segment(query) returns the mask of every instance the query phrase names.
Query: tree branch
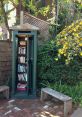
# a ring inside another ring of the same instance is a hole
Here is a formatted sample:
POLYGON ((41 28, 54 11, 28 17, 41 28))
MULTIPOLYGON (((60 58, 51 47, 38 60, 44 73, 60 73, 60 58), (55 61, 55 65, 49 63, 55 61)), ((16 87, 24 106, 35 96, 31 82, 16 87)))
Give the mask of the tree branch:
POLYGON ((7 11, 6 14, 7 15, 15 9, 16 8, 12 8, 12 9, 7 11))
POLYGON ((1 6, 2 10, 4 19, 6 27, 9 32, 9 39, 11 39, 11 32, 9 28, 8 22, 7 15, 4 8, 4 3, 3 2, 5 1, 1 0, 0 1, 1 4, 2 8, 1 6))

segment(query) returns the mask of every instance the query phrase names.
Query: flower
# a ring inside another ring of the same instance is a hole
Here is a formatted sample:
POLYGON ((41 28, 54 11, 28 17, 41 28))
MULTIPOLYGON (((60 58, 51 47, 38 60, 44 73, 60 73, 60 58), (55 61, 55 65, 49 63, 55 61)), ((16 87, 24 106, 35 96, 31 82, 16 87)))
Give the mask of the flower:
POLYGON ((82 43, 79 43, 79 46, 82 47, 82 43))
POLYGON ((62 49, 60 49, 58 50, 59 54, 63 54, 64 53, 62 49))
POLYGON ((54 58, 56 62, 57 60, 58 62, 58 58, 54 58))
POLYGON ((78 56, 78 53, 81 57, 82 55, 82 50, 81 52, 82 44, 82 20, 77 20, 77 21, 73 23, 69 26, 68 26, 62 31, 57 35, 56 40, 56 44, 59 49, 58 50, 58 58, 62 58, 63 55, 65 58, 65 62, 66 64, 70 63, 70 61, 74 59, 75 56, 78 56))
POLYGON ((82 52, 80 52, 80 56, 82 56, 82 52))

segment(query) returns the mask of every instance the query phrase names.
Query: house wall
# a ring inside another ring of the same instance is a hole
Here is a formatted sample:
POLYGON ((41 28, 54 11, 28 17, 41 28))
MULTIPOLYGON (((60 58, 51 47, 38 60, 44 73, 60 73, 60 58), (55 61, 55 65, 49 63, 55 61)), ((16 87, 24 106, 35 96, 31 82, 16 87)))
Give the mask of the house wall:
POLYGON ((12 58, 11 50, 12 50, 11 46, 11 42, 5 41, 1 41, 0 39, 0 85, 7 84, 8 82, 11 77, 11 56, 12 58))

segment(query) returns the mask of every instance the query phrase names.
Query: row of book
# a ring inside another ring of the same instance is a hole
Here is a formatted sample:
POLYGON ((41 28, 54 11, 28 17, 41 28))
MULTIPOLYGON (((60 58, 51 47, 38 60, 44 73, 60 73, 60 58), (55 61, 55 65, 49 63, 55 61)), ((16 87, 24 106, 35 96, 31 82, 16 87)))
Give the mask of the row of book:
POLYGON ((18 49, 18 53, 21 54, 25 54, 26 52, 26 47, 19 47, 18 49))
POLYGON ((17 90, 20 91, 26 91, 27 89, 27 84, 18 83, 17 86, 17 90))
POLYGON ((26 46, 26 41, 21 41, 19 42, 20 46, 26 46))
POLYGON ((18 65, 18 72, 26 72, 27 70, 27 66, 19 64, 18 65))
POLYGON ((18 74, 18 81, 26 81, 27 83, 28 78, 27 77, 27 73, 22 73, 24 74, 18 74))
POLYGON ((18 62, 21 63, 25 63, 25 57, 21 56, 22 57, 18 57, 18 62))

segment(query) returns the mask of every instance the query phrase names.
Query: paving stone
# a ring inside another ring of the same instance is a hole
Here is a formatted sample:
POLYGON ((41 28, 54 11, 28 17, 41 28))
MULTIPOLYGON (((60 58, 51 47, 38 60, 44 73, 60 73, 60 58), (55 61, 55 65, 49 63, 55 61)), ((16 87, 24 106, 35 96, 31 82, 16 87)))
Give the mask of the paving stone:
POLYGON ((50 106, 46 105, 42 108, 46 109, 50 106))
POLYGON ((49 106, 54 104, 50 101, 45 102, 46 106, 47 104, 49 106))
MULTIPOLYGON (((0 114, 4 114, 3 115, 11 109, 9 107, 8 109, 9 101, 11 105, 13 103, 14 105, 12 109, 11 110, 13 111, 5 115, 5 117, 52 117, 56 117, 57 114, 60 115, 59 117, 63 117, 62 114, 63 112, 63 107, 61 110, 61 105, 56 105, 58 104, 52 102, 44 103, 43 103, 38 99, 35 100, 35 99, 28 100, 30 99, 22 100, 16 99, 14 102, 14 104, 12 100, 8 100, 10 101, 6 100, 5 102, 0 100, 0 107, 1 109, 0 110, 3 112, 0 114), (43 108, 44 107, 46 108, 43 108), (15 111, 16 110, 18 111, 15 111)), ((0 117, 4 117, 4 116, 0 115, 0 117)))
POLYGON ((58 109, 58 106, 54 106, 54 109, 58 109))
POLYGON ((10 110, 5 113, 4 114, 5 116, 12 112, 12 110, 10 110))
POLYGON ((62 116, 63 114, 63 112, 59 111, 60 112, 56 113, 57 115, 62 116))

